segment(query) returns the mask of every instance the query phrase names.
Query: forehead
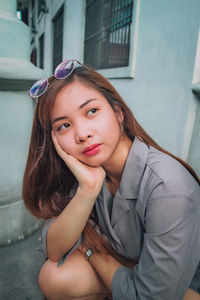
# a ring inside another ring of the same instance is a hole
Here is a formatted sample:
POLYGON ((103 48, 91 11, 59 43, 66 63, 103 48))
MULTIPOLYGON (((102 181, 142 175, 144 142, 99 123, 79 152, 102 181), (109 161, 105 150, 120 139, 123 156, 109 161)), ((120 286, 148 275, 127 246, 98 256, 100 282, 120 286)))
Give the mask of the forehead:
POLYGON ((74 80, 76 81, 70 83, 66 86, 61 89, 56 96, 54 101, 53 110, 58 106, 67 106, 68 108, 73 107, 79 106, 86 101, 90 99, 95 99, 104 104, 108 103, 106 99, 99 91, 94 88, 87 85, 77 80, 74 80))
POLYGON ((56 98, 62 94, 65 93, 66 97, 68 93, 70 95, 75 95, 81 92, 81 93, 86 94, 100 94, 101 96, 100 92, 93 87, 88 85, 85 83, 78 80, 74 80, 74 81, 70 83, 66 86, 63 87, 57 95, 56 98))

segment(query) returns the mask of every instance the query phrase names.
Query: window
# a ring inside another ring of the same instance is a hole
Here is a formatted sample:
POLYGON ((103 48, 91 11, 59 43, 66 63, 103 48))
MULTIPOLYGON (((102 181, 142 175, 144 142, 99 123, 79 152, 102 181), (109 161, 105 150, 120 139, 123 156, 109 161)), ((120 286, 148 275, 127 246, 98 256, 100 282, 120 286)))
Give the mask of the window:
POLYGON ((28 25, 28 9, 25 3, 24 4, 21 2, 17 2, 17 18, 21 20, 26 24, 28 25))
POLYGON ((104 69, 124 67, 129 66, 130 42, 130 38, 133 8, 134 0, 86 0, 86 14, 85 37, 84 59, 84 63, 96 69, 104 69))
POLYGON ((56 16, 53 21, 54 32, 53 45, 53 71, 54 71, 56 67, 62 60, 63 42, 63 6, 56 16))
POLYGON ((39 60, 40 58, 39 65, 39 66, 42 70, 44 67, 44 35, 43 33, 39 39, 39 60))
POLYGON ((17 10, 16 14, 17 12, 17 18, 20 20, 22 20, 22 12, 19 10, 17 10))

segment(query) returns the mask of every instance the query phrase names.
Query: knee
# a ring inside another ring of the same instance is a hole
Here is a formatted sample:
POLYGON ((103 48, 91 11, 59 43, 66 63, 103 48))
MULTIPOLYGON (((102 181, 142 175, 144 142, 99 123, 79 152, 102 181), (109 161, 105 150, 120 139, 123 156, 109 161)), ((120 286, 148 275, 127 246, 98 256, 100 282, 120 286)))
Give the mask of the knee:
POLYGON ((68 258, 66 262, 61 266, 57 268, 57 264, 49 260, 43 265, 40 271, 38 280, 38 284, 43 294, 50 300, 58 300, 64 299, 64 300, 81 297, 88 295, 93 295, 99 292, 103 288, 99 281, 96 274, 93 269, 78 251, 74 251, 68 258))
POLYGON ((41 267, 38 279, 38 284, 40 289, 45 296, 50 300, 57 300, 55 292, 57 290, 56 285, 57 285, 57 281, 55 269, 56 268, 55 263, 54 263, 49 260, 47 260, 47 262, 41 267))
POLYGON ((47 260, 47 262, 41 267, 38 279, 38 284, 40 289, 45 296, 50 300, 70 299, 73 297, 75 284, 77 281, 75 277, 73 275, 71 268, 68 269, 63 272, 62 268, 58 267, 57 268, 57 263, 55 263, 49 260, 47 260))
POLYGON ((41 268, 39 273, 38 280, 38 284, 40 289, 43 293, 44 294, 46 295, 45 290, 46 292, 46 290, 49 285, 49 280, 51 276, 51 275, 48 271, 50 270, 48 266, 47 261, 41 268))

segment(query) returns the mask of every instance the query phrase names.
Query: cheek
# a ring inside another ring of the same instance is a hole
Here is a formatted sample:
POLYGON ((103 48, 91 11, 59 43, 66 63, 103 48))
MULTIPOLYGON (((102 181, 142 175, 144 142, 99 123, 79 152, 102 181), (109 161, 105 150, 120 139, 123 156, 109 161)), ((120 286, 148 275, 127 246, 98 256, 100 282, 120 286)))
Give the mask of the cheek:
POLYGON ((61 135, 57 136, 57 140, 62 149, 67 153, 72 154, 74 151, 73 143, 69 136, 63 136, 65 135, 61 136, 59 136, 61 135))
POLYGON ((119 123, 115 116, 110 117, 110 115, 108 115, 108 116, 102 123, 102 130, 107 137, 108 138, 112 140, 118 138, 120 135, 120 128, 119 123))

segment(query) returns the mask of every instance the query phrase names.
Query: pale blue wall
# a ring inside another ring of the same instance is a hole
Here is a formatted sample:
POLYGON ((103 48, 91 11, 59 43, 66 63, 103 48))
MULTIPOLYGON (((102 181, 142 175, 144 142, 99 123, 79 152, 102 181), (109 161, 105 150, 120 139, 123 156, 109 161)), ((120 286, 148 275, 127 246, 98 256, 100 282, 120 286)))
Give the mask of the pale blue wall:
MULTIPOLYGON (((163 147, 184 159, 189 161, 200 175, 200 155, 197 154, 200 147, 200 142, 198 134, 199 123, 198 118, 199 102, 192 92, 192 84, 197 46, 199 28, 200 24, 200 0, 135 0, 135 9, 139 3, 138 16, 138 26, 135 50, 136 56, 135 65, 134 78, 130 79, 125 78, 121 79, 109 79, 131 108, 138 121, 151 136, 163 147)), ((53 30, 51 21, 63 3, 64 5, 63 59, 76 58, 83 62, 84 44, 85 0, 56 0, 53 2, 47 2, 49 9, 49 13, 43 16, 43 19, 39 21, 38 33, 35 39, 37 44, 38 39, 45 29, 45 70, 51 73, 52 51, 52 44, 53 30)), ((200 73, 195 76, 200 79, 200 73)))
POLYGON ((200 20, 200 0, 175 0, 171 1, 161 0, 141 0, 140 14, 139 19, 139 26, 135 75, 135 79, 123 80, 112 80, 113 83, 127 101, 135 114, 138 120, 144 127, 160 144, 181 157, 183 151, 187 117, 190 106, 195 101, 191 89, 200 20))
POLYGON ((23 238, 40 226, 40 222, 28 212, 24 205, 22 197, 22 183, 30 136, 33 111, 33 106, 32 102, 28 96, 28 86, 44 75, 43 71, 39 70, 29 62, 30 54, 30 28, 16 18, 16 0, 1 0, 0 3, 0 93, 0 165, 0 245, 6 245, 23 238))

